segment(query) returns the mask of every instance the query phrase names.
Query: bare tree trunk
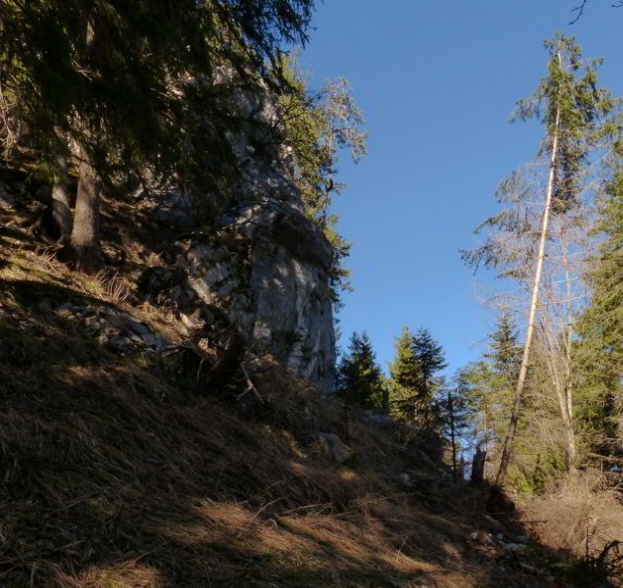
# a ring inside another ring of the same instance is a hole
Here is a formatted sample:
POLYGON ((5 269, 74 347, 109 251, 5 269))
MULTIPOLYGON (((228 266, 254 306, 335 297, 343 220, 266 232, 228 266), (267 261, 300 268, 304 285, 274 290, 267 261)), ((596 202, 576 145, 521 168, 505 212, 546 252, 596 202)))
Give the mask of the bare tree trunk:
POLYGON ((544 352, 546 363, 550 377, 557 399, 561 417, 565 432, 566 456, 566 463, 569 474, 573 477, 576 473, 577 454, 575 433, 573 425, 573 412, 571 376, 572 366, 571 348, 573 328, 571 321, 571 278, 568 265, 567 242, 565 227, 561 226, 562 261, 565 272, 566 293, 564 321, 560 319, 557 332, 551 324, 545 312, 542 316, 541 323, 542 336, 545 345, 544 352), (555 333, 562 333, 562 337, 555 337, 555 333))
POLYGON ((505 482, 510 458, 517 427, 530 356, 531 347, 534 333, 536 311, 538 302, 541 277, 543 267, 551 209, 558 147, 560 116, 560 109, 557 108, 547 189, 545 207, 543 215, 540 243, 531 301, 526 337, 510 422, 508 433, 506 437, 500 464, 496 478, 496 485, 502 486, 505 482))
POLYGON ((484 479, 484 471, 486 460, 486 451, 482 451, 482 449, 478 446, 472 460, 471 483, 478 485, 483 483, 484 479))
POLYGON ((567 250, 566 228, 563 225, 562 243, 563 263, 565 271, 566 287, 566 316, 565 361, 566 361, 564 394, 567 419, 567 464, 569 473, 572 478, 577 474, 577 452, 575 434, 573 422, 572 381, 571 382, 572 368, 572 338, 573 330, 571 320, 571 282, 567 250))
MULTIPOLYGON (((78 270, 88 273, 96 273, 102 266, 102 260, 100 246, 100 198, 97 173, 92 166, 87 153, 85 149, 81 147, 77 196, 74 217, 74 221, 69 246, 70 255, 78 270)), ((81 60, 86 66, 89 62, 90 54, 94 38, 94 30, 90 20, 92 11, 90 8, 85 17, 83 32, 84 36, 81 60)))
MULTIPOLYGON (((328 181, 325 186, 325 202, 321 205, 323 206, 322 217, 322 226, 326 228, 327 218, 327 212, 329 204, 330 198, 330 194, 334 189, 334 180, 333 169, 329 173, 328 181)), ((334 136, 333 125, 329 137, 329 148, 332 153, 333 150, 333 138, 334 136)))
POLYGON ((97 174, 87 159, 83 157, 79 169, 79 180, 73 227, 69 247, 71 256, 78 270, 90 273, 96 273, 102 266, 102 261, 100 249, 100 199, 97 174))
MULTIPOLYGON (((488 426, 487 411, 486 407, 483 414, 484 426, 484 448, 485 456, 488 452, 488 426)), ((486 461, 483 465, 483 478, 487 476, 486 465, 486 461)))

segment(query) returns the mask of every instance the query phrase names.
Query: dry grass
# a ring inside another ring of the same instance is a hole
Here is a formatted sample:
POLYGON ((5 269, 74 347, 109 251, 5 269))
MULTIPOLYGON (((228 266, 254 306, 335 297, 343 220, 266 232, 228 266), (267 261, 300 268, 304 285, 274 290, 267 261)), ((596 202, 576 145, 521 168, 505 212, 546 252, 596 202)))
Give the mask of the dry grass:
POLYGON ((595 471, 581 472, 574 481, 566 479, 554 484, 541 496, 523 496, 521 505, 524 519, 535 531, 544 543, 578 558, 595 563, 604 553, 604 567, 609 566, 610 575, 620 581, 623 575, 623 551, 619 551, 613 543, 619 541, 623 543, 623 503, 620 492, 606 486, 601 475, 595 471), (609 545, 613 546, 605 556, 604 549, 609 545))
MULTIPOLYGON (((394 437, 354 420, 346 421, 341 410, 267 357, 255 382, 261 401, 250 392, 235 402, 237 382, 230 382, 233 390, 207 389, 172 356, 167 361, 152 354, 120 354, 100 344, 71 315, 41 310, 41 302, 114 306, 152 325, 170 325, 172 319, 152 304, 132 308, 124 277, 97 277, 91 284, 67 269, 47 252, 22 246, 19 239, 0 234, 0 536, 0 585, 12 588, 200 588, 208 587, 305 588, 478 588, 550 586, 548 580, 523 569, 494 547, 483 551, 471 536, 496 531, 481 514, 483 496, 465 486, 454 486, 448 479, 428 477, 409 487, 396 481, 398 474, 414 467, 394 437), (316 442, 318 432, 335 432, 352 446, 356 456, 345 466, 330 462, 316 442)), ((509 525, 508 534, 522 532, 509 525)))
MULTIPOLYGON (((56 588, 189 588, 209 586, 395 587, 422 586, 458 587, 514 585, 495 576, 495 561, 482 561, 470 545, 470 532, 484 521, 470 511, 470 493, 449 487, 416 490, 395 487, 393 476, 407 466, 391 439, 358 423, 350 424, 351 443, 358 457, 347 467, 330 463, 313 440, 318 430, 341 430, 341 413, 307 387, 276 367, 257 382, 265 403, 234 407, 215 393, 206 397, 173 378, 166 368, 115 356, 56 319, 42 331, 25 329, 9 319, 3 323, 0 350, 0 380, 3 384, 0 415, 0 575, 2 586, 56 588)), ((518 573, 515 586, 524 585, 518 573)))
POLYGON ((113 304, 118 305, 124 302, 129 298, 131 291, 130 287, 126 279, 117 273, 107 270, 103 270, 92 276, 77 274, 74 277, 74 282, 82 293, 93 296, 100 300, 113 304))

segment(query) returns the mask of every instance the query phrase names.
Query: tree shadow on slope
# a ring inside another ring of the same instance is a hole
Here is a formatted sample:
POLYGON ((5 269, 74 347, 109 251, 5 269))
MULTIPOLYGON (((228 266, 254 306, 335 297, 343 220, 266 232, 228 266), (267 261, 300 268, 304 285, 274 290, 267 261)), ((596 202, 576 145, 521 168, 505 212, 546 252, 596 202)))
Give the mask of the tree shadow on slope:
POLYGON ((503 575, 496 554, 479 553, 468 540, 477 519, 461 510, 443 512, 443 499, 426 507, 412 490, 399 489, 370 469, 340 466, 327 462, 312 445, 298 443, 295 432, 243 420, 214 396, 201 396, 178 380, 177 372, 151 354, 121 354, 101 344, 74 319, 56 308, 63 301, 91 305, 103 303, 87 295, 79 295, 57 283, 1 280, 0 292, 10 292, 13 305, 0 321, 0 579, 3 586, 82 588, 189 588, 209 586, 313 587, 504 586, 548 585, 538 577, 518 570, 503 575))

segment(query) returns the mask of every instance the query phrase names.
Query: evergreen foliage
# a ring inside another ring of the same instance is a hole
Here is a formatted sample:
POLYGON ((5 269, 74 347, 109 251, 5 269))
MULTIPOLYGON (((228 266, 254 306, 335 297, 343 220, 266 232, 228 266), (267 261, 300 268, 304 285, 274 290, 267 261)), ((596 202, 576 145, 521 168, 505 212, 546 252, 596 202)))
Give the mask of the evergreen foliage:
POLYGON ((292 91, 284 94, 278 102, 280 119, 285 131, 285 142, 292 151, 296 165, 296 182, 301 192, 308 216, 317 222, 335 249, 335 258, 331 273, 333 292, 337 308, 341 305, 339 292, 351 289, 348 280, 350 272, 344 265, 344 260, 348 257, 351 246, 335 228, 339 219, 338 214, 327 214, 334 196, 341 194, 347 186, 337 180, 339 156, 344 151, 349 151, 353 162, 358 163, 368 152, 366 142, 370 132, 361 130, 365 122, 361 109, 356 105, 349 82, 344 78, 328 81, 317 91, 310 90, 306 74, 301 71, 294 56, 287 56, 280 64, 282 74, 289 84, 292 91))
POLYGON ((438 394, 438 404, 440 412, 440 418, 443 424, 443 435, 449 449, 449 457, 448 461, 451 467, 454 480, 462 478, 463 474, 460 464, 462 460, 462 450, 463 440, 468 434, 473 414, 472 397, 472 388, 468 370, 459 370, 455 378, 454 387, 440 390, 438 394))
MULTIPOLYGON (((174 2, 167 0, 124 2, 117 0, 34 0, 26 2, 3 0, 0 4, 0 70, 5 122, 10 123, 2 138, 7 152, 15 145, 18 121, 23 122, 31 144, 41 155, 42 160, 53 165, 59 153, 70 155, 70 148, 76 145, 83 182, 100 182, 108 190, 121 177, 149 171, 159 177, 183 172, 187 181, 201 179, 211 184, 200 189, 222 185, 219 179, 235 170, 227 133, 232 131, 231 109, 223 95, 223 85, 214 83, 221 68, 230 68, 242 84, 257 84, 260 76, 268 80, 273 92, 285 87, 281 78, 270 75, 266 63, 278 61, 281 41, 304 43, 314 0, 181 0, 174 2)), ((94 217, 84 232, 90 240, 89 249, 98 250, 96 223, 100 188, 83 186, 94 197, 77 201, 89 209, 89 214, 77 216, 77 220, 94 217)))
POLYGON ((398 409, 408 420, 421 422, 425 426, 432 426, 433 422, 437 420, 438 412, 434 402, 434 394, 440 382, 435 374, 446 367, 443 349, 427 329, 421 328, 414 333, 406 326, 395 342, 396 353, 394 361, 389 367, 391 387, 393 392, 393 401, 398 409))
POLYGON ((382 372, 376 360, 376 356, 369 338, 365 332, 359 335, 355 332, 351 335, 348 351, 341 359, 337 372, 337 392, 339 397, 350 406, 373 410, 378 410, 382 408, 384 386, 382 372))
MULTIPOLYGON (((498 477, 503 482, 518 424, 520 408, 525 412, 531 402, 530 422, 523 429, 541 439, 535 425, 555 422, 557 405, 561 435, 541 446, 541 463, 548 461, 548 454, 557 463, 562 446, 568 471, 574 476, 580 460, 577 409, 585 394, 579 387, 576 336, 574 316, 582 307, 582 281, 590 240, 590 224, 593 214, 597 181, 609 165, 609 153, 617 143, 622 128, 619 113, 620 101, 598 86, 597 68, 602 60, 585 60, 579 47, 572 38, 559 35, 544 44, 549 56, 548 71, 531 98, 518 103, 512 120, 536 118, 546 129, 537 158, 543 164, 514 172, 500 187, 497 198, 500 203, 509 203, 510 207, 484 222, 479 229, 488 231, 485 243, 476 250, 463 252, 463 259, 476 269, 481 264, 498 270, 499 276, 516 280, 520 291, 532 292, 524 355, 518 375, 514 404, 498 477), (533 209, 532 204, 543 191, 547 193, 545 209, 533 209), (554 403, 549 405, 538 400, 549 396, 554 403)), ((532 443, 531 450, 540 445, 532 443)))
POLYGON ((483 359, 468 365, 461 373, 461 378, 469 394, 469 402, 474 411, 472 427, 476 433, 476 443, 484 446, 485 450, 489 451, 502 441, 506 433, 512 405, 512 395, 518 375, 521 358, 521 349, 518 332, 508 313, 504 312, 498 316, 495 330, 489 336, 488 350, 483 353, 483 359))

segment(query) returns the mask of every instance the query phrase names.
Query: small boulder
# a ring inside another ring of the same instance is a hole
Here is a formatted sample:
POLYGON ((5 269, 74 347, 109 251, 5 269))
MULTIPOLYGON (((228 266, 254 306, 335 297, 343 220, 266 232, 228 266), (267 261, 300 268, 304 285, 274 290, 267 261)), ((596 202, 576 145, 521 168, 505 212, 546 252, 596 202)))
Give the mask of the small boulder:
POLYGON ((317 438, 318 444, 322 447, 326 454, 330 456, 332 460, 338 463, 343 463, 349 460, 353 455, 353 451, 345 444, 341 440, 335 433, 320 433, 317 438))
POLYGON ((125 313, 122 313, 118 316, 125 322, 126 330, 131 331, 135 334, 140 336, 152 333, 149 328, 133 317, 125 313))
POLYGON ((13 197, 10 193, 7 188, 4 184, 0 182, 0 210, 8 212, 11 212, 15 210, 15 202, 13 197))
POLYGON ((409 485, 411 481, 410 475, 408 473, 404 472, 399 474, 398 474, 396 478, 399 482, 405 485, 409 485))

